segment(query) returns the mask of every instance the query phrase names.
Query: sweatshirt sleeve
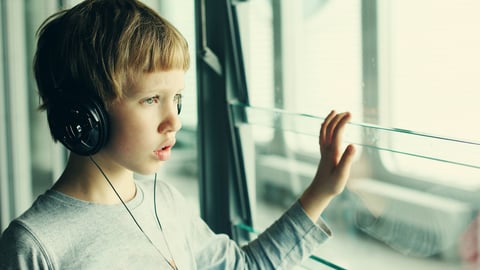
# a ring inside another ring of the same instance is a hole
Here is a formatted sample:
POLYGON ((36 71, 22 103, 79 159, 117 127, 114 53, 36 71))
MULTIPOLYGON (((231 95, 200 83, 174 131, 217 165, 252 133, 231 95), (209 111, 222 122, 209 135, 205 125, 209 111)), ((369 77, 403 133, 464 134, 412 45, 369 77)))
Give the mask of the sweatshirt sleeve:
POLYGON ((319 245, 327 240, 331 235, 331 231, 322 219, 318 220, 316 224, 312 222, 298 202, 296 202, 290 209, 265 231, 255 240, 243 248, 248 255, 252 260, 257 265, 259 269, 292 269, 312 254, 312 253, 319 245))
POLYGON ((37 241, 33 234, 31 234, 29 230, 20 223, 13 221, 1 236, 0 241, 0 269, 10 270, 17 269, 29 269, 33 270, 48 269, 53 269, 52 265, 48 263, 47 257, 45 255, 44 251, 37 241))
MULTIPOLYGON (((312 254, 314 250, 331 236, 331 232, 327 225, 320 219, 316 223, 312 222, 298 202, 296 202, 274 223, 254 240, 245 246, 241 247, 224 235, 216 235, 212 233, 209 236, 201 233, 197 235, 199 241, 197 252, 197 264, 200 269, 292 269, 312 254)), ((197 229, 203 226, 196 226, 197 229)), ((204 229, 205 232, 210 230, 204 229)))

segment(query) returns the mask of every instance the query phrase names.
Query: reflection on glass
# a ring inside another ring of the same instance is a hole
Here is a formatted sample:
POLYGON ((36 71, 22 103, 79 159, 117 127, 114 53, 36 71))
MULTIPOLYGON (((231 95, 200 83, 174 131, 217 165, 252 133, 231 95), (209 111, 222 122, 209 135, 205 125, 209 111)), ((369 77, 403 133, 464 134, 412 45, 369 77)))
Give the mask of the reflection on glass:
MULTIPOLYGON (((351 143, 371 149, 382 150, 386 152, 400 154, 412 157, 418 157, 428 160, 437 161, 474 169, 480 169, 480 160, 476 157, 480 157, 480 142, 469 141, 460 139, 442 137, 434 135, 407 130, 392 128, 388 128, 365 123, 358 123, 352 122, 347 125, 347 129, 344 137, 345 143, 351 143)), ((235 112, 237 125, 246 124, 270 127, 303 135, 318 136, 320 125, 324 118, 313 115, 292 113, 287 111, 278 109, 254 107, 243 104, 232 104, 232 110, 235 112)), ((471 184, 475 186, 479 185, 471 175, 464 174, 462 179, 468 179, 471 184)), ((311 149, 311 145, 304 145, 304 149, 311 149)), ((434 165, 435 163, 428 163, 434 165)))
MULTIPOLYGON (((455 269, 476 265, 478 218, 476 217, 479 201, 475 193, 432 185, 420 189, 404 185, 392 184, 404 179, 394 175, 383 176, 375 172, 378 168, 371 162, 375 157, 388 150, 357 145, 361 153, 354 165, 349 183, 345 192, 333 201, 322 216, 334 231, 334 237, 319 248, 311 259, 326 264, 332 264, 333 269, 386 269, 429 269, 455 269)), ((261 232, 290 205, 294 202, 310 182, 314 174, 319 157, 309 158, 294 149, 286 153, 280 154, 260 140, 256 142, 256 198, 257 204, 254 211, 254 229, 261 232)), ((249 126, 254 131, 271 130, 272 128, 254 124, 249 126)), ((471 176, 480 180, 480 169, 472 168, 471 176)), ((312 146, 317 138, 309 135, 297 134, 300 138, 311 139, 312 146)), ((441 167, 450 163, 430 159, 441 167)), ((405 155, 401 153, 388 152, 393 155, 405 155)), ((287 135, 293 131, 282 131, 287 135)), ((418 161, 424 158, 415 157, 418 161)))
POLYGON ((480 81, 476 73, 480 59, 480 37, 474 34, 479 21, 480 2, 474 0, 446 1, 427 0, 423 1, 406 0, 380 1, 251 0, 237 5, 249 96, 250 104, 231 104, 237 124, 251 128, 256 148, 256 176, 251 182, 255 183, 257 204, 253 206, 255 230, 261 231, 298 197, 312 179, 319 157, 317 136, 323 116, 331 109, 352 111, 353 117, 345 135, 345 143, 355 143, 359 151, 347 190, 331 204, 323 215, 336 235, 327 244, 320 247, 311 261, 322 260, 325 268, 330 261, 336 267, 351 269, 479 269, 479 245, 478 207, 480 203, 480 127, 475 119, 479 115, 480 81))

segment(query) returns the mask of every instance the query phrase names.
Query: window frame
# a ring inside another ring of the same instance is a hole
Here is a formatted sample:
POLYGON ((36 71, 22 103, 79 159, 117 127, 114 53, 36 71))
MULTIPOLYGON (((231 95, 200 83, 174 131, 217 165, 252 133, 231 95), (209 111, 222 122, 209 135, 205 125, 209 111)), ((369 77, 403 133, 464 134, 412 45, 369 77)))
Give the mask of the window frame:
POLYGON ((240 102, 248 103, 241 51, 238 35, 238 28, 235 7, 238 1, 224 0, 195 0, 196 29, 198 112, 198 126, 200 206, 201 216, 215 233, 225 233, 238 242, 245 242, 250 240, 249 234, 237 227, 237 224, 252 225, 250 205, 249 187, 246 179, 250 166, 245 166, 245 157, 252 154, 242 144, 242 138, 248 138, 248 134, 235 126, 235 115, 229 104, 240 102))
MULTIPOLYGON (((256 168, 249 162, 255 158, 251 147, 253 140, 247 129, 236 124, 247 120, 242 111, 235 110, 235 105, 242 104, 249 106, 243 62, 236 8, 243 1, 225 0, 196 0, 197 42, 197 62, 199 130, 199 161, 202 216, 215 232, 225 232, 238 242, 248 241, 249 236, 234 226, 238 224, 252 225, 252 209, 254 193, 251 192, 249 177, 256 168)), ((370 61, 370 59, 378 59, 378 35, 377 0, 361 0, 362 68, 363 92, 363 121, 373 125, 379 125, 379 94, 378 61, 370 61)), ((432 189, 432 184, 417 178, 398 174, 388 170, 378 152, 362 151, 359 162, 372 172, 371 178, 387 183, 415 190, 426 191, 433 194, 469 203, 475 200, 475 192, 444 186, 438 183, 438 188, 432 189)), ((309 161, 316 162, 310 156, 300 152, 295 155, 309 161)), ((365 141, 369 134, 364 133, 361 140, 365 141)), ((275 78, 282 78, 281 74, 275 74, 275 78)), ((403 132, 393 129, 388 132, 403 132)))

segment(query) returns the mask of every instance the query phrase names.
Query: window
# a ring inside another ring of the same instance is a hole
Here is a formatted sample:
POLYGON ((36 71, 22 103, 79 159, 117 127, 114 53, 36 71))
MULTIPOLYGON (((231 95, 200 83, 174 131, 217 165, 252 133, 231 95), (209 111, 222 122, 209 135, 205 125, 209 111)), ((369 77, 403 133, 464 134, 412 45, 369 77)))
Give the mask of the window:
POLYGON ((352 111, 354 117, 347 129, 345 140, 356 144, 359 151, 347 191, 333 201, 323 216, 333 229, 335 237, 319 248, 305 267, 315 269, 314 262, 337 269, 413 269, 449 269, 475 265, 477 250, 475 221, 479 172, 480 130, 473 117, 480 114, 476 102, 480 97, 478 76, 474 75, 480 62, 480 40, 475 33, 480 5, 473 1, 448 2, 442 1, 339 1, 252 0, 236 4, 247 80, 249 104, 233 104, 247 113, 242 123, 250 127, 255 145, 255 175, 248 179, 255 192, 252 197, 253 231, 262 231, 294 201, 311 181, 318 162, 317 136, 322 118, 331 109, 352 111))
MULTIPOLYGON (((475 116, 480 114, 480 108, 476 101, 480 100, 480 79, 476 74, 480 64, 480 38, 474 34, 480 19, 476 15, 480 10, 480 3, 472 0, 457 1, 454 5, 446 1, 422 0, 424 1, 379 1, 378 13, 379 17, 379 51, 380 65, 379 74, 382 124, 470 142, 480 142, 480 125, 473 124, 475 116)), ((419 160, 396 155, 390 162, 390 169, 399 173, 415 173, 417 177, 467 189, 477 189, 480 183, 471 166, 440 165, 427 159, 419 160), (415 166, 419 167, 418 161, 424 169, 420 170, 411 170, 415 166)), ((394 138, 391 143, 392 147, 399 149, 406 148, 413 149, 424 148, 421 154, 467 165, 478 165, 478 146, 462 147, 449 141, 407 140, 400 138, 394 138)))

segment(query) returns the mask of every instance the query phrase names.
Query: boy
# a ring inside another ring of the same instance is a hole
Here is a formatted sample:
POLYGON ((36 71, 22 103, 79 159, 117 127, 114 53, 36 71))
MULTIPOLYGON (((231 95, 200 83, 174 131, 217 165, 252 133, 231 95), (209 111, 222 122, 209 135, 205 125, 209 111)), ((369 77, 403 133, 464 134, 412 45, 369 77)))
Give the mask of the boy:
POLYGON ((0 239, 0 269, 275 269, 290 269, 308 256, 317 245, 329 237, 330 231, 319 218, 331 199, 344 190, 354 153, 354 146, 348 146, 344 153, 340 152, 341 134, 350 117, 349 113, 336 114, 332 111, 322 125, 319 140, 322 157, 314 180, 298 201, 274 224, 249 245, 241 247, 224 235, 215 235, 199 217, 190 213, 182 197, 173 187, 163 182, 134 180, 134 173, 153 174, 170 156, 171 149, 175 143, 175 135, 181 126, 178 116, 180 112, 185 73, 189 66, 188 46, 184 38, 171 24, 137 0, 87 0, 70 9, 53 15, 41 26, 34 63, 35 76, 42 101, 41 108, 46 110, 53 138, 62 142, 71 152, 65 170, 52 187, 37 199, 29 210, 12 222, 0 239))

